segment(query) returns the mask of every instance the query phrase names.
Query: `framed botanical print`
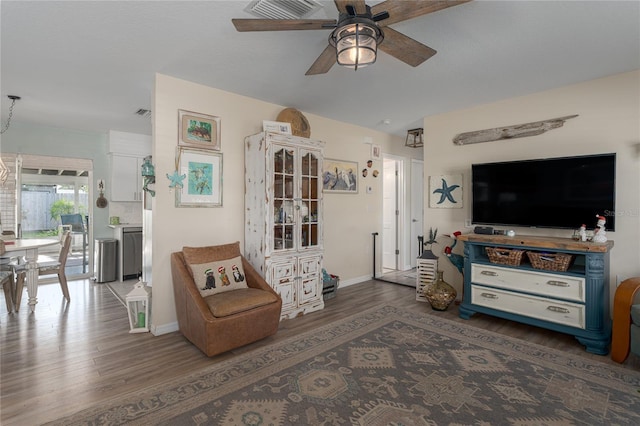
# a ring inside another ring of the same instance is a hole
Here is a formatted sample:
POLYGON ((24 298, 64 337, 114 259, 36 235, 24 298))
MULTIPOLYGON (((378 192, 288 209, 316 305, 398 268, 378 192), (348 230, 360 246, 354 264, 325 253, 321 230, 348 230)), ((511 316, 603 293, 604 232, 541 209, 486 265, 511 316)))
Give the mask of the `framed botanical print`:
POLYGON ((215 150, 219 151, 221 148, 220 133, 220 118, 213 116, 187 111, 179 110, 179 146, 188 146, 196 148, 215 150))
POLYGON ((176 207, 222 207, 222 153, 209 150, 196 149, 184 147, 178 147, 178 174, 186 176, 185 181, 182 188, 176 188, 176 207))

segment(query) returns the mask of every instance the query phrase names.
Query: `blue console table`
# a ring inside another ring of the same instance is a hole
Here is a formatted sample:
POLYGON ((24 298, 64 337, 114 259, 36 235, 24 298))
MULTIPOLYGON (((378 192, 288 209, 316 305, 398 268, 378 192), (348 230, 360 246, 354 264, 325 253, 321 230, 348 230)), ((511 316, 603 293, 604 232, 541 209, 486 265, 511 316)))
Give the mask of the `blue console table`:
POLYGON ((464 291, 463 300, 459 308, 459 317, 469 319, 477 312, 545 328, 572 335, 585 346, 588 352, 603 355, 608 354, 611 336, 609 273, 609 253, 613 246, 613 240, 602 243, 584 242, 563 238, 524 236, 505 236, 469 234, 457 237, 464 242, 464 291), (573 255, 573 260, 566 272, 551 271, 533 268, 525 254, 520 265, 507 265, 491 263, 486 252, 486 247, 523 250, 541 253, 563 253, 573 255))

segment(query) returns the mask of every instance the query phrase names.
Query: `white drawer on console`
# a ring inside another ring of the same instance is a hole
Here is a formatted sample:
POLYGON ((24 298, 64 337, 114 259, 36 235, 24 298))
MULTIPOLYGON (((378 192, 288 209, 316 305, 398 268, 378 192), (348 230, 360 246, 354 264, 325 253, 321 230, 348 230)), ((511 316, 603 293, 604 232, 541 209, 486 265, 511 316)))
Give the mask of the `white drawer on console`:
POLYGON ((482 284, 507 289, 511 289, 545 296, 554 297, 582 302, 585 302, 585 279, 581 277, 575 277, 564 275, 531 271, 512 269, 474 263, 471 266, 471 283, 482 284))
POLYGON ((472 285, 471 288, 471 303, 473 304, 511 313, 584 329, 585 327, 585 307, 582 305, 534 296, 514 293, 472 285))

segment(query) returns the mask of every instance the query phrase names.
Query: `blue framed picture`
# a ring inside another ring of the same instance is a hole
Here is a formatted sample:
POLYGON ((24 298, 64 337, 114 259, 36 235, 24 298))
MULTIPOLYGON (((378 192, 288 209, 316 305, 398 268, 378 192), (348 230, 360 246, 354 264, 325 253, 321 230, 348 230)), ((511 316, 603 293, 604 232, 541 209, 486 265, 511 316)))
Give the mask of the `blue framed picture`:
POLYGON ((185 181, 182 188, 176 188, 176 207, 222 207, 222 153, 206 150, 178 147, 178 162, 179 166, 178 173, 185 176, 185 181))

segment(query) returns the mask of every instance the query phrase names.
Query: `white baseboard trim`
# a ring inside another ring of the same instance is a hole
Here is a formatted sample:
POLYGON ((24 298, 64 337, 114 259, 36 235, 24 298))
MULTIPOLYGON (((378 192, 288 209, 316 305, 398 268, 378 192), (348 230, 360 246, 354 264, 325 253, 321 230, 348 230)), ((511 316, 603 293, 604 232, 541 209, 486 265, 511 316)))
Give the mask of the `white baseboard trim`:
POLYGON ((155 336, 157 336, 170 333, 172 332, 179 331, 179 326, 177 320, 176 322, 168 323, 169 324, 156 325, 152 324, 150 329, 151 333, 155 336))
MULTIPOLYGON (((172 332, 179 331, 178 321, 166 324, 158 325, 151 324, 150 330, 153 335, 157 336, 170 333, 172 332)), ((341 288, 367 281, 372 280, 372 277, 368 275, 364 276, 357 277, 347 280, 340 280, 338 289, 341 288)))
POLYGON ((338 288, 345 287, 363 282, 365 281, 372 280, 372 276, 366 275, 368 276, 364 276, 352 278, 348 280, 340 280, 338 288))

